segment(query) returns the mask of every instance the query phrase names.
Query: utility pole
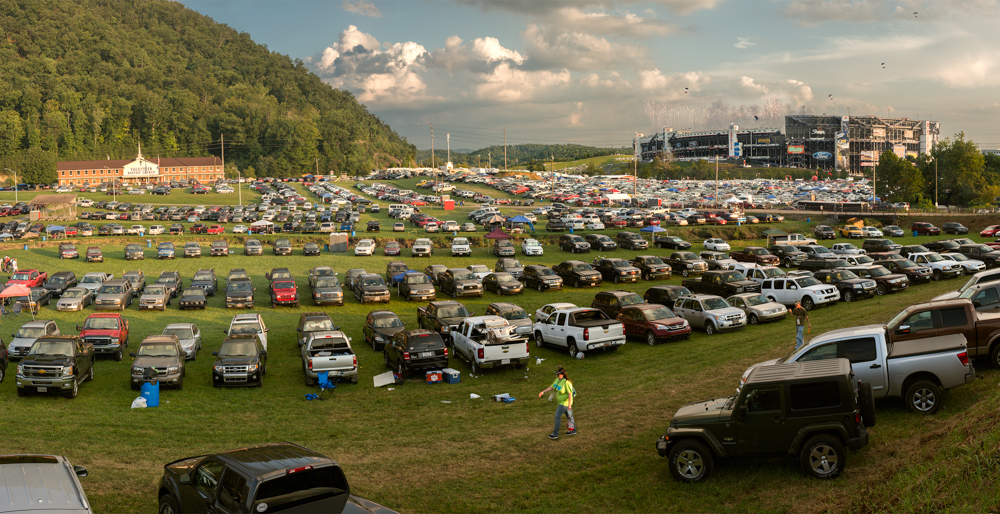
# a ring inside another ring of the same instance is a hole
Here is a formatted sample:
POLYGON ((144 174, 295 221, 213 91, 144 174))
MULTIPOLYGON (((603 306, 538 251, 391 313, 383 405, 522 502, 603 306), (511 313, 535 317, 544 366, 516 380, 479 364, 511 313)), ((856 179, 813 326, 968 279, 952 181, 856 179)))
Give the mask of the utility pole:
POLYGON ((716 154, 716 167, 715 190, 715 199, 714 197, 716 208, 720 207, 719 206, 718 195, 719 167, 719 163, 718 154, 716 154))
POLYGON ((938 200, 938 161, 936 157, 934 158, 935 166, 935 207, 937 208, 939 207, 938 200))
POLYGON ((507 171, 507 147, 506 138, 505 127, 503 130, 504 153, 504 171, 507 171))
POLYGON ((434 155, 434 134, 433 125, 431 122, 430 127, 431 127, 432 147, 432 168, 436 169, 436 165, 434 155))

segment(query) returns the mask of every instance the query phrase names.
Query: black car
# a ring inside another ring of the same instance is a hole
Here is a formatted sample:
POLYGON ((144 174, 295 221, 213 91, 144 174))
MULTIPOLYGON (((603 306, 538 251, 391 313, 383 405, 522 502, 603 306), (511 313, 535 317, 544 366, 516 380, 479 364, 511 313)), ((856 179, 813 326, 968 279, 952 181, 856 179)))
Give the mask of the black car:
POLYGON ((601 284, 603 280, 601 273, 593 269, 591 265, 582 261, 574 260, 562 262, 554 267, 553 271, 563 279, 564 283, 572 284, 574 287, 597 286, 601 284))
POLYGON ((51 297, 59 297, 69 288, 74 287, 78 284, 78 280, 74 272, 68 271, 60 271, 48 277, 42 286, 49 292, 51 297))
POLYGON ((865 240, 861 247, 869 253, 880 252, 896 252, 903 247, 890 239, 871 238, 865 240))
POLYGON ((958 222, 944 222, 941 226, 942 232, 946 234, 965 234, 969 233, 969 229, 960 223, 958 222))
POLYGON ((38 314, 41 306, 49 304, 52 297, 51 293, 43 287, 31 287, 29 296, 22 296, 14 298, 14 302, 20 305, 22 311, 27 311, 38 314))
POLYGON ((178 271, 162 271, 155 284, 164 285, 170 293, 170 297, 177 297, 183 286, 183 281, 178 271))
POLYGON ((512 275, 516 279, 520 280, 523 274, 524 267, 516 258, 501 258, 496 261, 494 271, 499 272, 506 272, 512 275))
POLYGON ((391 341, 394 335, 402 331, 404 327, 403 323, 399 318, 397 314, 391 311, 383 310, 377 311, 370 311, 367 316, 363 330, 363 336, 366 343, 370 344, 373 350, 380 352, 382 351, 387 342, 391 341))
POLYGON ((591 248, 600 251, 609 251, 617 249, 617 243, 608 236, 601 234, 587 234, 584 238, 587 243, 589 243, 591 248))
POLYGON ((592 301, 591 307, 599 309, 613 319, 617 318, 618 312, 624 307, 646 303, 645 299, 634 292, 619 290, 611 290, 598 292, 592 301))
POLYGON ((184 289, 178 300, 178 305, 181 310, 196 309, 205 309, 207 306, 207 298, 204 289, 197 287, 189 287, 184 289))
POLYGON ((219 350, 211 353, 217 357, 212 369, 214 387, 233 386, 253 386, 262 387, 266 370, 267 353, 256 334, 241 334, 228 337, 222 342, 219 350))
POLYGON ((629 261, 619 258, 599 258, 594 260, 593 265, 594 269, 601 273, 604 280, 608 280, 615 283, 630 282, 639 282, 642 273, 640 269, 632 265, 629 261))
POLYGON ((843 300, 847 302, 851 302, 860 299, 873 297, 876 295, 877 283, 871 279, 864 279, 859 277, 851 271, 844 269, 835 269, 833 270, 819 270, 814 273, 814 277, 822 283, 835 285, 838 289, 843 300))
POLYGON ((938 241, 935 241, 922 244, 929 251, 940 253, 956 253, 960 248, 960 244, 951 240, 942 240, 938 241))
POLYGON ((545 227, 547 231, 562 231, 566 230, 566 226, 564 222, 558 219, 552 219, 547 222, 545 227))
POLYGON ((126 245, 124 252, 125 260, 144 260, 144 251, 140 244, 131 243, 126 245))
POLYGON ((431 278, 434 284, 439 284, 440 275, 448 270, 448 268, 446 265, 438 264, 434 264, 426 266, 423 272, 431 278))
POLYGON ((657 248, 661 248, 677 250, 687 250, 691 248, 692 244, 676 236, 664 236, 660 237, 656 237, 654 243, 657 248))
POLYGON ((226 308, 254 308, 254 294, 255 288, 252 283, 248 278, 232 278, 227 281, 226 298, 226 308))
POLYGON ((303 247, 303 255, 308 256, 320 256, 321 252, 319 245, 316 243, 305 243, 303 247))
POLYGON ((389 290, 381 276, 371 273, 366 273, 357 277, 355 285, 353 289, 355 298, 361 303, 376 302, 383 302, 388 303, 390 300, 389 290))
POLYGON ((495 293, 498 295, 512 295, 524 293, 524 285, 511 274, 506 272, 498 272, 487 275, 482 281, 484 289, 495 293))
POLYGON ((384 345, 383 354, 386 367, 396 370, 400 377, 405 377, 410 371, 442 369, 448 366, 448 350, 442 337, 439 333, 423 329, 400 331, 394 335, 391 341, 384 345))
POLYGON ((685 295, 689 296, 693 294, 689 289, 683 286, 673 285, 662 285, 649 288, 644 292, 643 299, 648 303, 652 303, 661 304, 666 306, 670 306, 674 305, 676 299, 685 295))
POLYGON ((553 290, 562 289, 563 279, 550 268, 543 265, 529 265, 524 268, 522 277, 526 287, 533 287, 538 291, 553 290))
POLYGON ((379 232, 380 230, 380 222, 376 220, 372 220, 367 223, 366 228, 366 232, 379 232))
POLYGON ((814 234, 817 239, 836 239, 837 237, 836 231, 831 227, 827 225, 819 225, 814 228, 814 234))
POLYGON ((330 316, 322 312, 306 312, 301 315, 296 329, 298 341, 300 346, 306 343, 310 334, 315 332, 336 331, 341 327, 336 326, 330 316))
POLYGON ((214 269, 208 268, 210 269, 199 269, 195 274, 189 286, 191 288, 199 288, 204 290, 207 296, 215 296, 218 288, 218 281, 214 269))
POLYGON ((571 253, 580 253, 589 252, 591 248, 589 243, 586 242, 583 237, 573 234, 566 234, 559 237, 559 246, 561 250, 570 252, 571 253))

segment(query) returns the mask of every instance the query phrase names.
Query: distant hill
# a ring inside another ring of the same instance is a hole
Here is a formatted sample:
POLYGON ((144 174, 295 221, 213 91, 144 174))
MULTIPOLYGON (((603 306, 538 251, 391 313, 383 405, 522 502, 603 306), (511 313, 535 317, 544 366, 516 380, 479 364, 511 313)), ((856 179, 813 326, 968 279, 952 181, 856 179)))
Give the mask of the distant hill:
POLYGON ((271 51, 241 33, 176 3, 159 0, 35 0, 5 3, 0 48, 0 168, 23 166, 25 179, 36 183, 54 180, 54 174, 35 172, 33 162, 134 157, 140 140, 145 157, 222 155, 220 141, 224 134, 226 163, 255 168, 257 175, 286 176, 318 171, 365 172, 373 168, 404 164, 413 159, 416 149, 356 101, 350 92, 330 88, 298 61, 271 51))
MULTIPOLYGON (((522 167, 532 164, 539 170, 543 169, 543 163, 555 161, 559 162, 572 161, 594 157, 615 154, 615 148, 601 148, 570 144, 554 145, 532 144, 507 145, 507 168, 522 167)), ((451 151, 451 159, 455 166, 479 166, 486 167, 492 156, 492 165, 499 168, 503 168, 504 146, 492 146, 469 152, 451 151)), ((431 166, 431 150, 418 150, 416 154, 416 160, 420 165, 431 166)), ((435 149, 435 162, 440 165, 447 161, 447 150, 435 149)))

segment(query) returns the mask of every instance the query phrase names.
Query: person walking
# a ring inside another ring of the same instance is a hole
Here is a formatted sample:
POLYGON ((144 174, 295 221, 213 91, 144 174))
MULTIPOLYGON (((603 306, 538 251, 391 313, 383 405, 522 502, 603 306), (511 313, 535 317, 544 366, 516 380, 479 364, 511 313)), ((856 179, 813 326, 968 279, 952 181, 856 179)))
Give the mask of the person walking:
POLYGON ((553 390, 555 391, 557 406, 555 416, 554 430, 549 436, 550 439, 555 440, 559 438, 559 431, 563 414, 567 415, 568 419, 566 435, 576 435, 575 422, 572 410, 575 391, 572 383, 568 378, 566 371, 562 365, 558 365, 556 369, 557 378, 549 387, 539 393, 539 399, 546 393, 553 390))
POLYGON ((17 259, 15 257, 11 262, 11 269, 12 273, 17 273, 18 269, 17 259))
POLYGON ((811 333, 811 323, 810 323, 807 311, 803 308, 800 301, 797 301, 793 310, 792 313, 795 318, 796 328, 796 343, 795 350, 798 350, 804 343, 804 331, 807 325, 811 333))

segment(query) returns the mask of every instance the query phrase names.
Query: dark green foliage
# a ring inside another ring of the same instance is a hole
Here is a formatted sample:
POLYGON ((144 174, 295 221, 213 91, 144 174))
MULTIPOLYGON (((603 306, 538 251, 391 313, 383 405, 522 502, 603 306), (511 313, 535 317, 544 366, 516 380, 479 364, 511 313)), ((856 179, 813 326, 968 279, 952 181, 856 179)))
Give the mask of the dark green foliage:
POLYGON ((145 157, 221 155, 220 136, 225 135, 226 160, 242 169, 252 165, 279 177, 315 172, 364 172, 373 168, 396 165, 416 150, 357 102, 350 92, 333 89, 307 70, 303 62, 269 51, 249 37, 171 1, 152 0, 129 2, 113 0, 5 0, 0 21, 0 77, 0 158, 37 148, 50 153, 54 160, 89 160, 133 157, 140 140, 145 157), (266 165, 257 165, 262 158, 271 159, 266 165))

